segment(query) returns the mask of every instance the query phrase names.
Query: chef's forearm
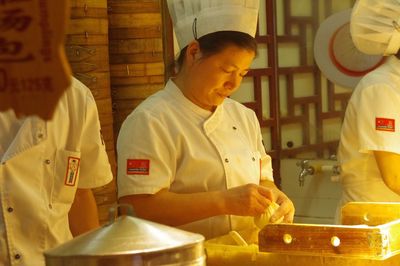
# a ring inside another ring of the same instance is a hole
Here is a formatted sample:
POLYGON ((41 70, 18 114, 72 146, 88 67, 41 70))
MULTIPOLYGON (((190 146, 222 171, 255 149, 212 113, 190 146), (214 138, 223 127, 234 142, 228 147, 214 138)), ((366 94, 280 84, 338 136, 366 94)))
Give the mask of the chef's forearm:
POLYGON ((400 154, 390 152, 380 151, 374 151, 374 155, 380 172, 383 180, 385 183, 391 190, 400 195, 400 154))
POLYGON ((99 225, 99 219, 97 207, 95 199, 91 189, 77 189, 74 201, 69 212, 69 217, 70 229, 73 236, 76 236, 98 227, 99 225))
POLYGON ((206 192, 186 194, 179 194, 170 192, 165 189, 153 195, 132 195, 121 197, 119 201, 121 203, 127 203, 133 205, 135 213, 141 218, 172 226, 177 226, 218 215, 222 215, 223 204, 221 197, 221 193, 217 191, 213 192, 206 192))

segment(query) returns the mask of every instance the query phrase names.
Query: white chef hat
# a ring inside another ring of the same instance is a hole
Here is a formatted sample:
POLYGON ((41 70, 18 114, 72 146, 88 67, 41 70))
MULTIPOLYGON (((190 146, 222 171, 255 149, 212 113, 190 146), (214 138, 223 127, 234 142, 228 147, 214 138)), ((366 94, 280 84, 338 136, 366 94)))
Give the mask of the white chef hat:
POLYGON ((168 7, 173 23, 178 42, 181 49, 189 44, 193 40, 214 32, 223 31, 236 31, 246 33, 254 37, 256 32, 259 4, 259 0, 168 0, 168 7))
POLYGON ((400 47, 400 0, 358 0, 353 7, 350 24, 351 36, 356 47, 361 51, 367 54, 376 54, 385 55, 396 54, 400 47))

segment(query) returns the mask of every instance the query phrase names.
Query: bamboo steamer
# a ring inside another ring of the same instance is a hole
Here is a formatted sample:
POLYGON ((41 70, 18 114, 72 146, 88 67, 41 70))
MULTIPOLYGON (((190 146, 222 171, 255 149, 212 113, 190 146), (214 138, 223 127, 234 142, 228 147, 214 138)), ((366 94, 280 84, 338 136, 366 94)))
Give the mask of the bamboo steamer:
MULTIPOLYGON (((108 45, 108 20, 106 14, 105 16, 101 15, 100 17, 91 16, 87 13, 93 8, 89 7, 83 5, 87 1, 80 0, 82 1, 73 1, 79 6, 71 6, 72 10, 75 10, 75 13, 72 11, 71 19, 68 27, 66 39, 66 45, 89 45, 87 46, 96 45, 108 45), (78 12, 77 10, 84 10, 78 12)), ((103 13, 107 13, 107 8, 103 7, 103 13)), ((97 1, 100 3, 106 4, 106 1, 97 1)))
POLYGON ((144 26, 141 28, 116 28, 112 29, 109 33, 110 40, 113 40, 127 38, 144 38, 142 39, 149 38, 156 38, 161 36, 162 32, 161 26, 144 26))
MULTIPOLYGON (((112 103, 110 86, 111 82, 110 79, 108 37, 108 15, 107 0, 71 0, 71 17, 67 32, 65 47, 68 59, 74 76, 84 83, 91 90, 96 102, 104 141, 114 177, 116 173, 116 164, 113 126, 112 103)), ((94 195, 98 206, 100 222, 103 223, 108 219, 106 211, 109 207, 117 201, 115 178, 111 183, 103 187, 94 189, 94 195)))
POLYGON ((153 84, 137 84, 121 86, 112 86, 113 103, 114 117, 115 128, 119 129, 121 125, 129 113, 141 103, 145 99, 149 96, 158 91, 162 89, 164 85, 159 83, 153 84))
POLYGON ((110 40, 109 46, 109 50, 112 55, 110 62, 111 64, 124 62, 122 63, 154 62, 162 62, 163 58, 163 46, 161 38, 148 38, 144 39, 139 39, 117 40, 110 40))
POLYGON ((108 47, 106 46, 80 46, 70 45, 66 47, 66 49, 68 58, 72 69, 74 73, 102 72, 109 72, 109 68, 108 47))
POLYGON ((142 52, 144 53, 136 54, 123 54, 117 55, 110 59, 110 63, 113 64, 121 64, 140 63, 149 62, 153 63, 158 62, 163 59, 163 53, 161 52, 142 52))
POLYGON ((108 22, 106 18, 71 18, 69 25, 67 29, 67 34, 72 35, 83 35, 88 38, 92 36, 93 35, 107 35, 108 33, 108 22))
POLYGON ((109 73, 107 72, 102 73, 100 72, 93 72, 89 73, 76 73, 75 76, 77 78, 82 82, 88 87, 90 88, 93 95, 96 100, 100 99, 109 98, 111 97, 110 86, 110 82, 109 73))
POLYGON ((152 94, 163 88, 164 80, 164 73, 162 29, 161 1, 153 0, 140 1, 130 0, 108 0, 109 16, 109 41, 110 63, 110 71, 113 103, 114 123, 114 129, 115 135, 118 134, 121 125, 129 113, 145 99, 152 94))
POLYGON ((66 46, 71 45, 75 46, 78 45, 88 46, 95 45, 101 45, 108 46, 108 28, 107 5, 107 0, 71 0, 71 19, 68 27, 66 39, 66 46))
MULTIPOLYGON (((117 200, 117 194, 115 193, 117 190, 117 189, 115 185, 116 184, 112 185, 111 183, 106 185, 109 186, 114 186, 112 192, 113 190, 113 192, 109 194, 113 197, 115 197, 115 203, 117 200)), ((117 164, 115 160, 111 161, 110 160, 110 165, 111 165, 114 176, 116 176, 116 166, 117 164)), ((114 158, 116 157, 115 153, 115 149, 113 149, 106 152, 108 153, 109 158, 114 158)), ((116 179, 113 179, 113 181, 114 183, 116 179)))
MULTIPOLYGON (((93 191, 95 198, 97 204, 100 221, 103 225, 107 220, 108 216, 108 212, 110 208, 110 207, 114 206, 117 201, 116 190, 116 180, 114 179, 110 183, 105 186, 98 188, 93 189, 93 191)), ((115 169, 115 167, 112 168, 115 169)))
POLYGON ((94 34, 87 32, 82 32, 79 34, 71 34, 66 36, 66 44, 72 44, 77 45, 75 44, 84 45, 108 45, 108 36, 103 34, 94 34))
MULTIPOLYGON (((133 13, 159 13, 161 12, 160 1, 156 0, 146 0, 142 1, 134 0, 109 0, 108 3, 109 10, 114 14, 123 13, 135 14, 133 13)), ((91 0, 94 1, 96 0, 91 0)))
POLYGON ((151 84, 160 83, 158 84, 163 84, 164 80, 164 75, 156 75, 154 76, 143 76, 123 77, 111 77, 111 83, 114 85, 128 85, 151 84))
POLYGON ((121 86, 115 87, 112 88, 112 94, 114 99, 118 100, 122 100, 127 98, 130 99, 145 99, 152 94, 162 89, 164 85, 162 84, 146 84, 138 85, 134 84, 134 85, 121 86))
POLYGON ((105 1, 91 0, 84 0, 86 1, 78 0, 70 0, 71 6, 71 18, 91 17, 100 18, 107 18, 107 2, 105 1))
POLYGON ((154 63, 150 63, 130 64, 118 64, 110 65, 110 73, 112 77, 121 77, 144 76, 156 76, 163 75, 164 71, 164 63, 162 62, 158 62, 154 63))
POLYGON ((114 152, 114 147, 113 128, 113 124, 110 124, 102 126, 102 132, 104 141, 106 145, 106 150, 109 152, 114 152))
MULTIPOLYGON (((130 13, 119 13, 117 14, 113 13, 113 7, 111 13, 109 17, 110 28, 128 28, 132 27, 137 29, 145 27, 153 27, 158 29, 161 23, 161 16, 160 12, 154 13, 138 13, 134 14, 130 13)), ((134 38, 136 36, 131 36, 134 38)))
POLYGON ((114 117, 113 115, 114 123, 114 132, 119 132, 119 130, 122 124, 126 118, 132 111, 134 109, 144 100, 142 99, 124 99, 122 100, 113 100, 113 107, 114 117))
POLYGON ((113 123, 112 116, 112 103, 111 98, 107 98, 103 99, 100 99, 96 101, 97 106, 98 110, 99 117, 101 125, 109 125, 113 123))
POLYGON ((93 190, 95 193, 96 202, 100 205, 102 205, 102 206, 111 204, 115 203, 115 197, 110 197, 113 193, 116 188, 116 183, 114 179, 111 183, 105 186, 101 186, 103 187, 93 189, 93 190))
POLYGON ((162 36, 161 10, 160 1, 134 1, 130 0, 126 1, 116 0, 109 0, 109 16, 110 30, 109 34, 110 40, 137 39, 157 38, 161 38, 162 36))
MULTIPOLYGON (((118 40, 111 40, 109 45, 110 53, 113 54, 113 58, 119 56, 127 54, 139 55, 146 54, 146 60, 142 62, 158 62, 162 61, 162 55, 163 51, 162 38, 147 38, 145 39, 118 40)), ((141 62, 137 60, 133 62, 141 62)), ((142 56, 138 58, 143 58, 142 56)))

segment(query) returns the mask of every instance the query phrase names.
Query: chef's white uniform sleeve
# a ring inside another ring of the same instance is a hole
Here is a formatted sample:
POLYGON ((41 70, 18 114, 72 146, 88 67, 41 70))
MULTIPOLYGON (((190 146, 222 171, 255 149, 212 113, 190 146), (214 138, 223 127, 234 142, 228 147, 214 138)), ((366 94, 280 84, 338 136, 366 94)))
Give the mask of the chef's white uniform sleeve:
POLYGON ((87 89, 86 100, 86 107, 84 115, 85 119, 83 130, 81 134, 81 149, 80 176, 80 180, 78 186, 80 188, 90 188, 99 187, 105 185, 111 181, 113 177, 104 141, 102 136, 97 107, 94 99, 90 91, 87 89))
POLYGON ((139 111, 130 115, 124 122, 120 130, 117 143, 118 163, 118 197, 134 194, 154 194, 164 188, 169 188, 175 174, 176 164, 176 152, 175 147, 176 145, 168 134, 168 131, 162 123, 149 112, 139 111))
POLYGON ((375 85, 364 88, 358 99, 355 102, 355 109, 357 113, 357 129, 360 145, 359 152, 384 151, 391 152, 400 154, 400 96, 396 88, 393 88, 385 84, 375 85))

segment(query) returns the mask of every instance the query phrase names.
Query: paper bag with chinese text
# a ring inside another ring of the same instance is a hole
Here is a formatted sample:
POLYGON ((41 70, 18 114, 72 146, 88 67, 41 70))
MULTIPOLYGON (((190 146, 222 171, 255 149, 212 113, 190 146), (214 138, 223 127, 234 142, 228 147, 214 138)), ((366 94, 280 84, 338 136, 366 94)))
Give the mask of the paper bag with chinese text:
POLYGON ((65 55, 64 38, 69 17, 69 0, 0 0, 0 112, 12 108, 18 116, 29 115, 37 115, 46 120, 51 119, 56 105, 63 92, 67 89, 71 81, 71 72, 65 55))

